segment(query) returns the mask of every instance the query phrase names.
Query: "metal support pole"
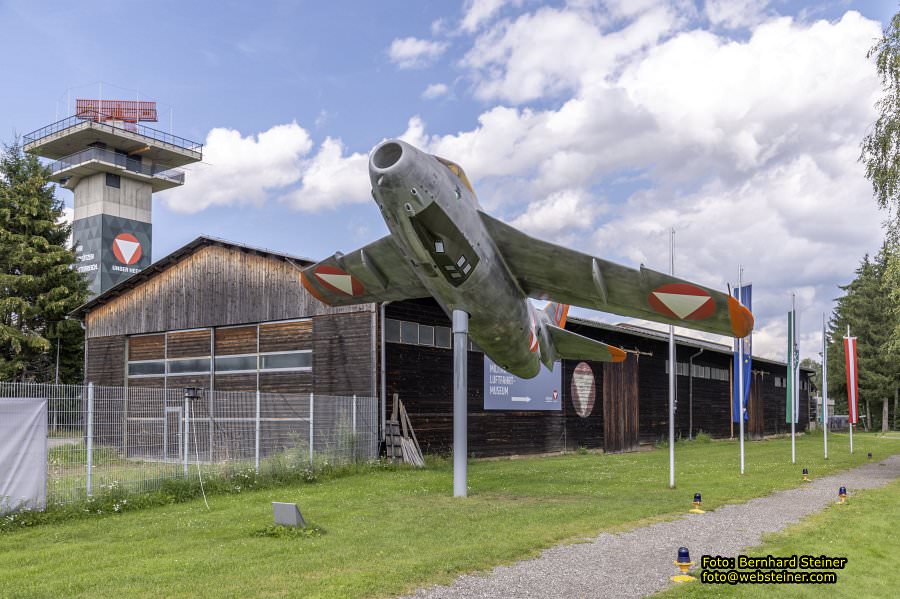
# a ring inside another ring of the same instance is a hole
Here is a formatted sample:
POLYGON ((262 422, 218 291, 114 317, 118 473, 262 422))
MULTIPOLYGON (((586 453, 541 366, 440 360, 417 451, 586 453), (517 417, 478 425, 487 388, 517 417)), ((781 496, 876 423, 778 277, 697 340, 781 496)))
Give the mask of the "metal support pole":
POLYGON ((260 468, 260 445, 261 401, 261 396, 258 388, 256 392, 255 413, 255 470, 258 475, 260 468))
POLYGON ((88 497, 92 496, 92 457, 93 423, 93 407, 94 393, 93 382, 88 382, 87 411, 86 436, 86 492, 88 497))
POLYGON ((354 394, 352 397, 352 433, 355 437, 357 429, 357 396, 354 394))
MULTIPOLYGON (((740 473, 742 476, 745 472, 745 450, 744 403, 744 395, 745 391, 743 378, 744 372, 743 366, 744 362, 743 342, 743 338, 738 339, 739 354, 738 377, 739 384, 738 395, 739 408, 738 413, 739 419, 740 473)), ((739 274, 738 297, 738 302, 742 304, 742 267, 739 274)))
MULTIPOLYGON (((675 434, 675 422, 674 424, 675 410, 676 374, 677 369, 676 352, 674 337, 674 326, 670 324, 669 329, 669 404, 668 408, 669 424, 669 487, 675 489, 675 463, 674 456, 675 434)), ((670 274, 674 277, 674 227, 670 234, 670 274)))
POLYGON ((453 349, 454 371, 453 382, 453 458, 454 476, 453 481, 454 497, 467 497, 467 369, 468 347, 468 314, 460 310, 453 310, 452 315, 453 349))
MULTIPOLYGON (((791 362, 790 360, 791 371, 790 375, 793 381, 791 403, 792 401, 791 420, 791 439, 792 463, 796 464, 796 446, 795 441, 798 401, 795 399, 799 396, 797 388, 799 381, 796 375, 797 370, 795 364, 797 357, 793 347, 791 347, 791 362)), ((792 309, 793 317, 792 326, 793 328, 792 335, 793 342, 796 347, 797 343, 796 335, 797 328, 796 324, 797 318, 796 314, 794 297, 792 293, 792 309)))
POLYGON ((184 420, 183 459, 183 474, 186 479, 188 476, 189 439, 190 413, 190 408, 191 402, 189 397, 185 394, 184 401, 184 420))
POLYGON ((822 374, 822 404, 823 408, 822 415, 822 420, 824 440, 824 459, 828 460, 828 400, 827 377, 827 367, 828 353, 827 355, 828 340, 827 336, 825 315, 823 312, 823 351, 822 374))
POLYGON ((309 400, 309 465, 312 469, 314 456, 314 393, 310 393, 309 400))

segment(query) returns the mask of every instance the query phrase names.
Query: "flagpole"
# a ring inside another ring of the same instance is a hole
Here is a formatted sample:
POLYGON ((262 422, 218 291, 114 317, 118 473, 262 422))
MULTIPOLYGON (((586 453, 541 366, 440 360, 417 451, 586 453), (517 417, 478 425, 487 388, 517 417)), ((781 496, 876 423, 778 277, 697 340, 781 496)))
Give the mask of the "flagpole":
POLYGON ((796 428, 795 424, 797 419, 796 408, 797 385, 798 381, 795 375, 796 371, 795 363, 797 357, 794 348, 797 344, 796 335, 796 320, 795 297, 792 292, 792 312, 793 316, 792 323, 792 337, 794 347, 789 348, 791 355, 791 371, 790 375, 793 381, 791 402, 792 406, 791 423, 791 437, 792 463, 796 463, 796 453, 795 436, 796 428))
MULTIPOLYGON (((850 453, 853 454, 853 423, 851 418, 852 414, 852 407, 850 404, 850 385, 848 385, 848 416, 850 436, 850 453)), ((850 339, 850 326, 848 323, 847 328, 847 338, 850 339)), ((852 349, 852 341, 850 346, 852 349)))
MULTIPOLYGON (((743 338, 738 339, 739 355, 739 361, 738 376, 739 388, 738 392, 739 412, 740 463, 740 472, 742 476, 745 472, 744 433, 744 390, 743 371, 744 357, 743 348, 744 350, 743 338)), ((741 265, 739 269, 738 302, 742 304, 743 299, 742 296, 742 277, 743 269, 741 265)))
POLYGON ((827 342, 826 317, 823 312, 823 351, 822 374, 822 405, 823 403, 822 419, 824 435, 824 459, 828 460, 828 405, 827 382, 827 342))
MULTIPOLYGON (((675 435, 674 431, 675 427, 674 422, 675 409, 674 405, 675 399, 675 386, 677 364, 674 337, 674 326, 670 324, 669 329, 669 464, 670 470, 669 487, 675 489, 675 470, 674 453, 675 435)), ((674 237, 675 231, 673 226, 670 232, 670 273, 674 278, 674 237)))

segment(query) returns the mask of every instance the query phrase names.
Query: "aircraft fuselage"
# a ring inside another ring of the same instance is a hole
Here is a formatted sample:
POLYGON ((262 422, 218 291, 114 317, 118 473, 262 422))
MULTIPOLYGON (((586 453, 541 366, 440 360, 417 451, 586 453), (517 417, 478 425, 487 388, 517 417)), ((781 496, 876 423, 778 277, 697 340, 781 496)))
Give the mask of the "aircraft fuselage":
POLYGON ((477 200, 465 177, 456 165, 444 162, 399 140, 388 140, 377 146, 370 157, 369 170, 374 198, 394 239, 423 285, 448 314, 465 306, 470 319, 470 337, 502 367, 513 374, 527 378, 535 376, 540 369, 542 321, 546 316, 532 306, 503 261, 500 253, 479 216, 477 200))

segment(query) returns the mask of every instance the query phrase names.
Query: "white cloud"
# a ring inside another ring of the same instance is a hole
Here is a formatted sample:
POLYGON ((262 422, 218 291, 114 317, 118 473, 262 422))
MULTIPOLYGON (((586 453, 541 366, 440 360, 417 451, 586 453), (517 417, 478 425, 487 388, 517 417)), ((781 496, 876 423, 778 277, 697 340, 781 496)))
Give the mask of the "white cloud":
POLYGON ((736 29, 755 25, 762 22, 765 18, 769 0, 706 0, 704 8, 705 14, 710 23, 715 26, 720 26, 730 29, 736 29))
MULTIPOLYGON (((463 9, 464 15, 461 22, 461 28, 468 33, 472 33, 496 15, 503 6, 509 3, 509 0, 466 0, 463 9)), ((515 2, 517 5, 521 2, 515 2)))
POLYGON ((591 227, 595 217, 601 210, 600 206, 593 204, 588 196, 584 191, 575 189, 567 189, 553 193, 544 199, 531 202, 523 213, 511 221, 512 225, 536 236, 558 242, 560 237, 569 237, 574 230, 582 231, 591 227))
POLYGON ((303 172, 303 158, 311 149, 313 144, 306 130, 295 123, 275 126, 257 135, 242 136, 240 132, 232 129, 216 128, 209 132, 204 147, 204 162, 190 169, 187 175, 187 185, 164 192, 160 196, 166 206, 177 212, 195 213, 215 205, 248 204, 262 205, 270 191, 283 188, 299 181, 303 172))
POLYGON ((390 58, 400 69, 422 68, 430 65, 445 52, 448 46, 447 42, 441 42, 410 37, 393 39, 388 52, 390 58))
POLYGON ((427 86, 425 90, 423 91, 422 96, 425 99, 434 99, 444 95, 449 91, 449 87, 443 83, 435 83, 427 86))
POLYGON ((343 146, 340 140, 326 138, 315 157, 305 165, 300 188, 284 196, 284 200, 298 210, 313 212, 343 204, 360 203, 370 200, 370 186, 367 173, 368 155, 360 153, 353 153, 345 156, 343 146))

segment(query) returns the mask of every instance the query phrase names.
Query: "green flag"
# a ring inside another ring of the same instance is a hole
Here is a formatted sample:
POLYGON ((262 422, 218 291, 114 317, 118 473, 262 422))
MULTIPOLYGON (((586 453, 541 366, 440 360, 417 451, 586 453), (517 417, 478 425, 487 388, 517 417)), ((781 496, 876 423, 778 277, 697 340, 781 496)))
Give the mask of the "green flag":
POLYGON ((795 353, 794 350, 794 315, 793 310, 788 313, 788 336, 787 359, 786 410, 786 423, 793 423, 793 387, 794 383, 793 378, 795 353))

